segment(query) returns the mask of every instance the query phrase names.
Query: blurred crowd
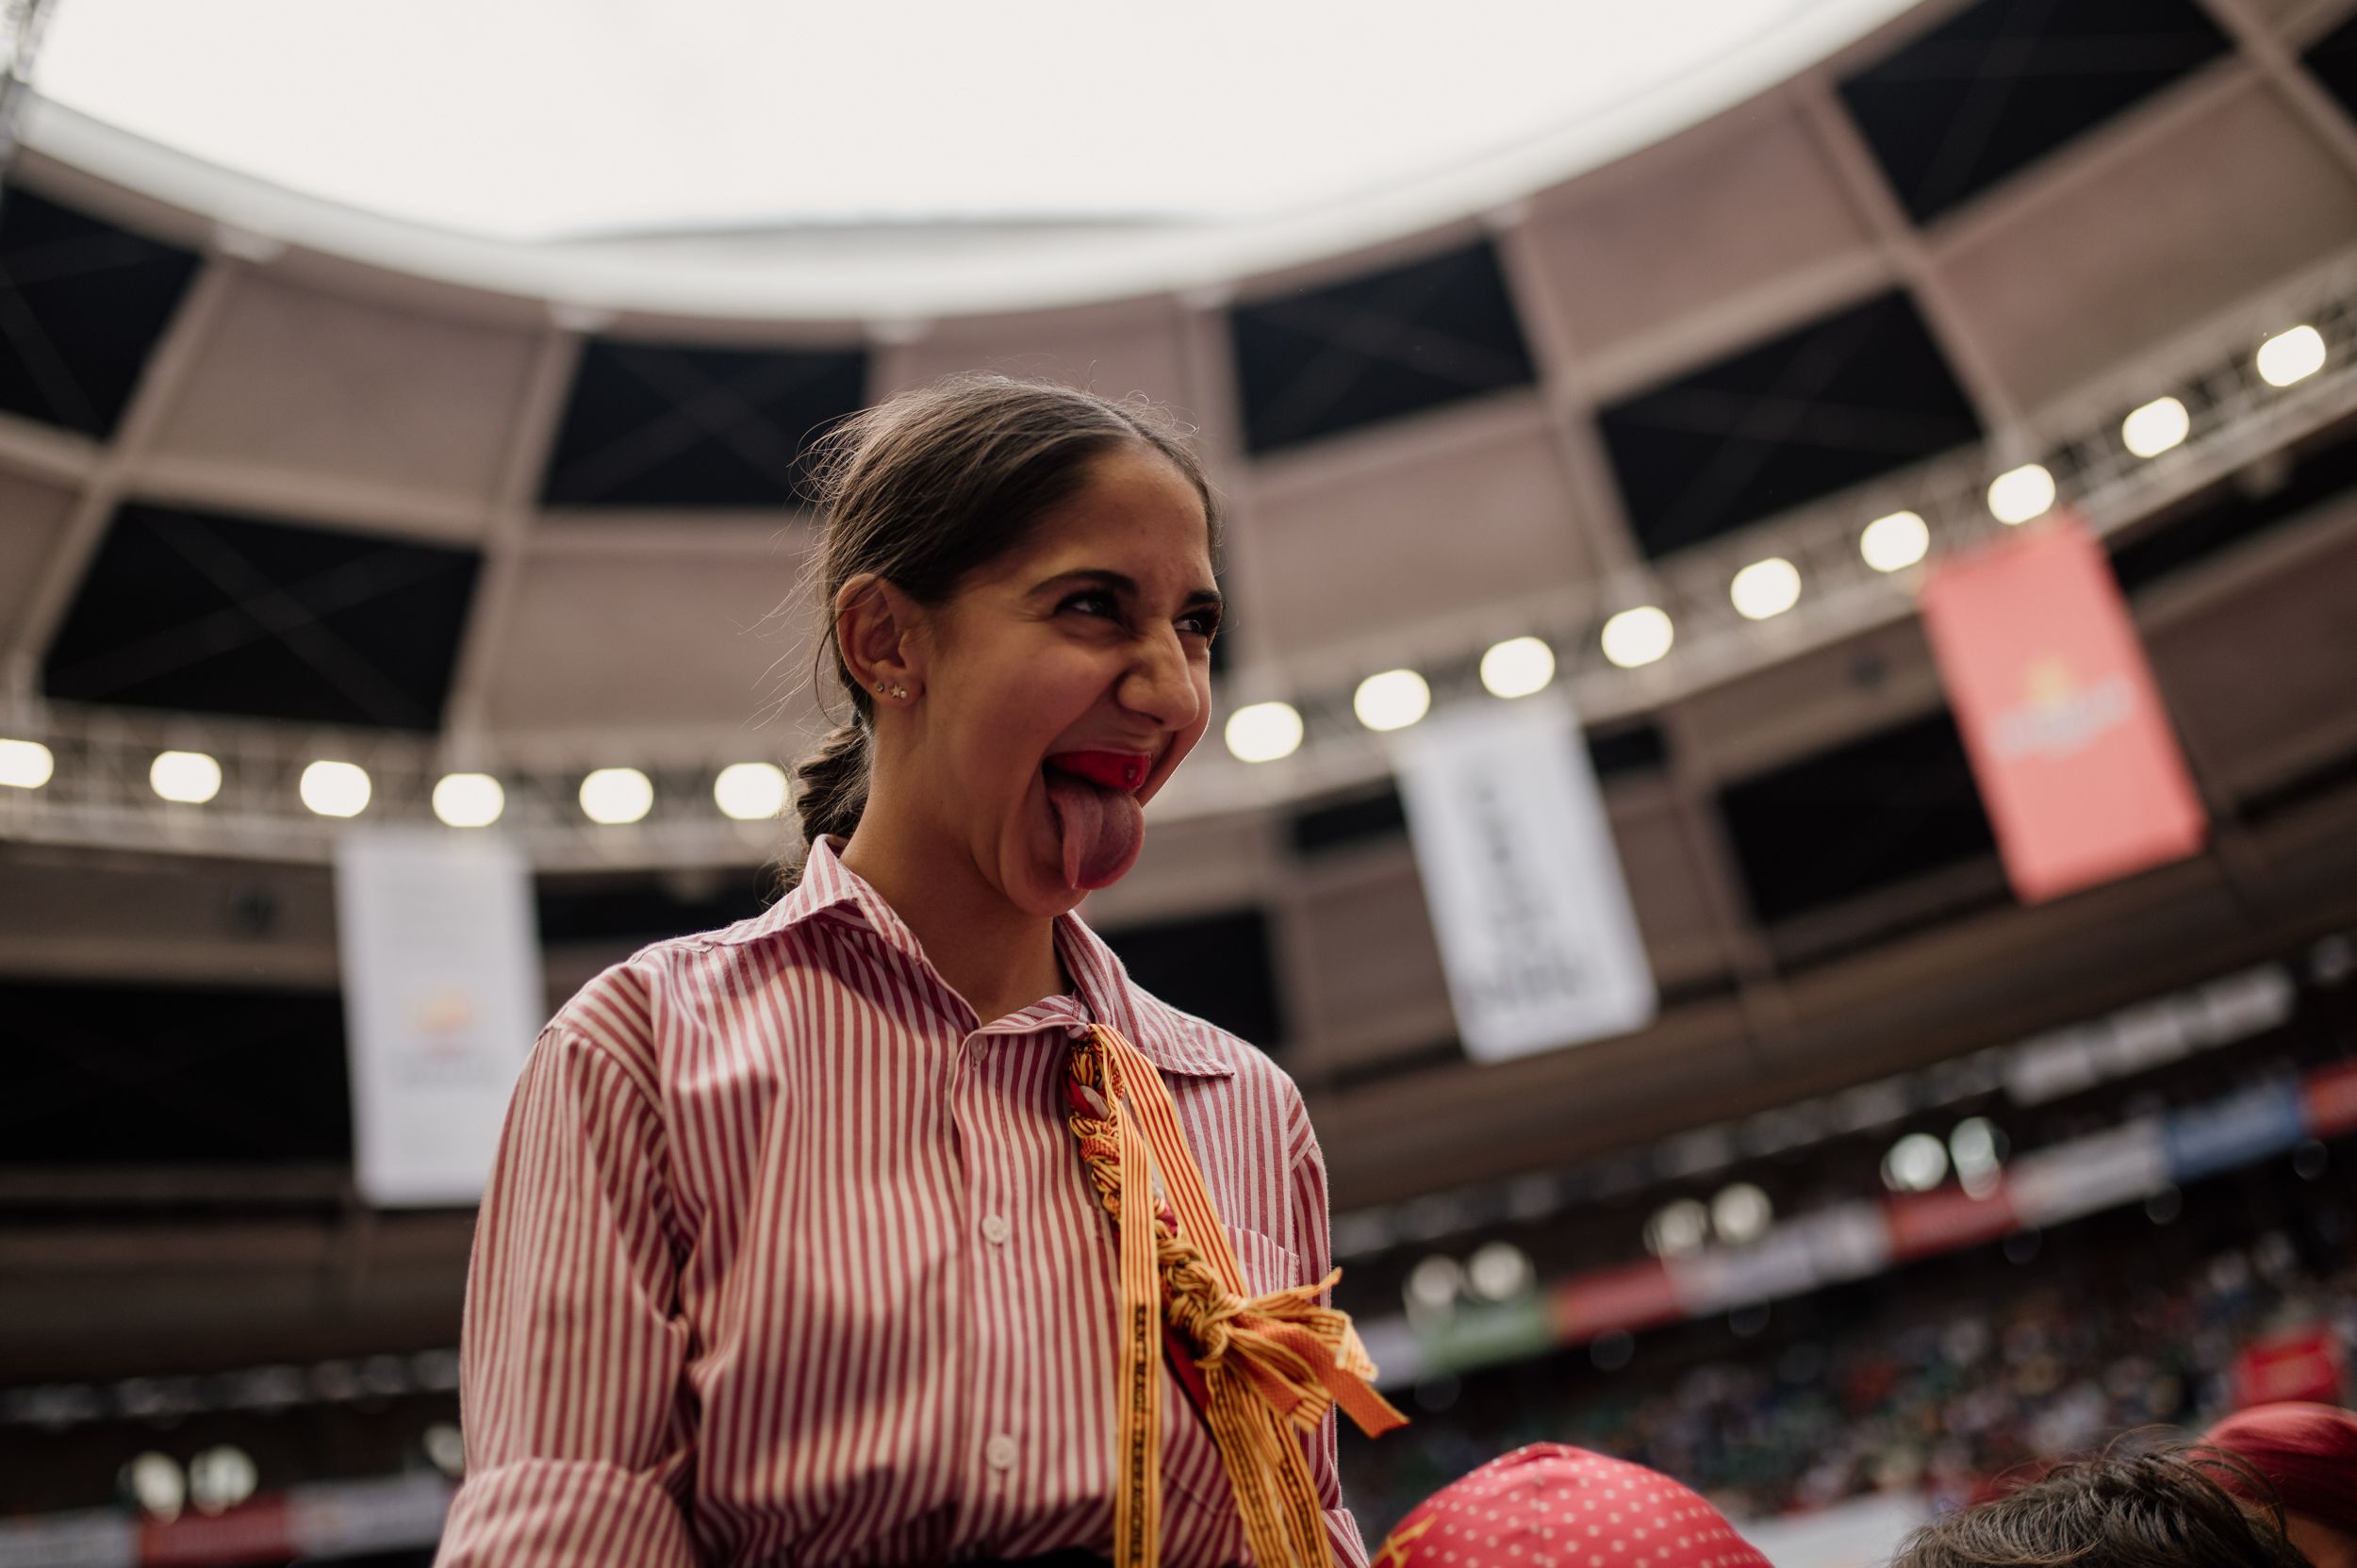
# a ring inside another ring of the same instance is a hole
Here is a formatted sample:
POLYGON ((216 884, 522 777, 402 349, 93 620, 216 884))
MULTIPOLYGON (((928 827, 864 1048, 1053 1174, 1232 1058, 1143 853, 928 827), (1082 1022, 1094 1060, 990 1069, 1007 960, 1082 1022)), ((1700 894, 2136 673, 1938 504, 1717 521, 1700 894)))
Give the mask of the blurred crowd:
POLYGON ((1533 1442, 1563 1442, 1632 1460, 1689 1482, 1738 1521, 1806 1510, 1871 1492, 1911 1489, 1947 1505, 1983 1494, 1992 1478, 2031 1461, 2092 1452, 2121 1432, 2158 1427, 2194 1432, 2233 1408, 2235 1361, 2254 1341, 2313 1328, 2345 1353, 2357 1343, 2357 1282, 2346 1171, 2316 1180, 2275 1168, 2206 1182, 2161 1203, 1914 1267, 1879 1282, 1557 1354, 1540 1361, 1426 1383, 1409 1406, 1415 1426, 1381 1443, 1345 1442, 1344 1491, 1373 1538, 1422 1497, 1493 1456, 1533 1442))

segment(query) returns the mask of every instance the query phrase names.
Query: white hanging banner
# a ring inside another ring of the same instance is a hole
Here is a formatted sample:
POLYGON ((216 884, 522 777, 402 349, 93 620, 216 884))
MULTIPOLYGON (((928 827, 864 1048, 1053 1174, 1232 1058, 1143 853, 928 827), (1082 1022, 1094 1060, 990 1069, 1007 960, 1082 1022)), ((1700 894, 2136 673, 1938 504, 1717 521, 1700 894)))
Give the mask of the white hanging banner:
POLYGON ((337 895, 358 1185, 367 1200, 380 1206, 464 1206, 479 1201, 512 1091, 545 1014, 529 868, 518 849, 486 831, 400 827, 350 830, 337 842, 337 895))
POLYGON ((1632 1032, 1653 1019, 1656 994, 1580 728, 1561 698, 1527 698, 1441 712, 1395 738, 1395 758, 1402 796, 1464 1048, 1475 1061, 1503 1060, 1632 1032))

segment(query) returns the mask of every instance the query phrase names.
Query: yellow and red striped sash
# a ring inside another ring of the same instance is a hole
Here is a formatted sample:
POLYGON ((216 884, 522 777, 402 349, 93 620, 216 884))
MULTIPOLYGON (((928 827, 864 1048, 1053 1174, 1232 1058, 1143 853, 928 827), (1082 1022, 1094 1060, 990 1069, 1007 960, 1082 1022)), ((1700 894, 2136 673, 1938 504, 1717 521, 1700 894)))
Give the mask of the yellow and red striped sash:
POLYGON ((1111 1028, 1096 1024, 1073 1044, 1067 1085, 1068 1116, 1101 1202, 1116 1226, 1121 1314, 1113 1562, 1116 1568, 1156 1568, 1161 1532, 1159 1345, 1168 1331, 1200 1376, 1207 1419, 1260 1568, 1324 1568, 1332 1561, 1321 1504, 1294 1428, 1311 1431, 1338 1406, 1372 1437, 1406 1424, 1370 1384, 1376 1371, 1345 1312, 1317 1303, 1341 1270, 1319 1282, 1246 1297, 1246 1284, 1160 1076, 1134 1046, 1111 1028))

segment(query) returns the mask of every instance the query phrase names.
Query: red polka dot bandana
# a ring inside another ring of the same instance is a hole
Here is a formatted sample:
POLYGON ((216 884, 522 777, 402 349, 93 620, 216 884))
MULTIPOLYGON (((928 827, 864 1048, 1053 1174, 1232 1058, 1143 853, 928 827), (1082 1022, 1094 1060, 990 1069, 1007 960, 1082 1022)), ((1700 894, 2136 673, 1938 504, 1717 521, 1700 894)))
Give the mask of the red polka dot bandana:
POLYGON ((1720 1512, 1692 1490, 1645 1467, 1566 1445, 1538 1443, 1500 1457, 1443 1489, 1414 1509, 1388 1537, 1371 1568, 1770 1568, 1768 1560, 1739 1537, 1720 1512))

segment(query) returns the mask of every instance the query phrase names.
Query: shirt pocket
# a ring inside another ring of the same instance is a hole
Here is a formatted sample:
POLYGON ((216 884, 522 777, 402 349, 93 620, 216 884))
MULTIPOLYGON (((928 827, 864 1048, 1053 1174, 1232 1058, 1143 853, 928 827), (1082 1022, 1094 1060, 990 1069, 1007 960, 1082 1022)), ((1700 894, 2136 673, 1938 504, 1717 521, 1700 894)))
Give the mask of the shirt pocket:
MULTIPOLYGON (((1166 1492, 1237 1526, 1239 1543, 1243 1538, 1232 1492, 1208 1425, 1175 1375, 1164 1366, 1163 1450, 1162 1472, 1166 1492)), ((1263 1233, 1229 1226, 1228 1233, 1246 1285, 1246 1294, 1253 1296, 1308 1282, 1306 1263, 1299 1256, 1263 1233)))

